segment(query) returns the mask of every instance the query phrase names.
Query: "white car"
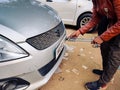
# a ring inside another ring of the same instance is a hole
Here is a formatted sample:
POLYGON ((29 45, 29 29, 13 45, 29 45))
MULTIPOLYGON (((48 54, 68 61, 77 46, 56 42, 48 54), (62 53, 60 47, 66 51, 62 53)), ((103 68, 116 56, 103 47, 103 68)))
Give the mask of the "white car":
MULTIPOLYGON (((40 1, 50 6, 56 10, 62 19, 62 20, 64 23, 65 24, 77 26, 77 28, 79 28, 86 24, 91 18, 92 13, 92 9, 93 5, 91 0, 38 0, 36 1, 40 1)), ((91 32, 95 29, 91 29, 90 32, 91 32)))
POLYGON ((53 9, 48 6, 41 3, 35 0, 0 0, 0 90, 33 90, 38 88, 47 83, 47 82, 53 74, 58 67, 61 62, 63 57, 66 50, 64 43, 66 35, 66 33, 64 25, 61 20, 57 14, 53 9))

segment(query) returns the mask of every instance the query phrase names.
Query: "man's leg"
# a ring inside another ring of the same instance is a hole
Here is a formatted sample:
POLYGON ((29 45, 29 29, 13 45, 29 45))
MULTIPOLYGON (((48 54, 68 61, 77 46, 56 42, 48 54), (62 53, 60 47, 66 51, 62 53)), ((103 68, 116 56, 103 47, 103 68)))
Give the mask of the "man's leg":
POLYGON ((108 64, 108 57, 110 49, 108 42, 103 42, 105 43, 102 43, 100 48, 101 52, 102 60, 103 72, 104 70, 108 64))
POLYGON ((110 50, 109 45, 107 42, 103 42, 105 43, 102 43, 100 47, 102 60, 102 65, 103 69, 101 70, 97 69, 93 69, 93 73, 98 75, 102 75, 103 71, 106 67, 106 66, 108 63, 108 54, 110 50))
POLYGON ((116 42, 115 44, 111 44, 110 46, 110 50, 108 56, 107 64, 108 65, 104 66, 103 70, 104 68, 103 73, 101 76, 99 81, 101 82, 99 83, 106 83, 110 82, 110 81, 113 77, 113 76, 116 72, 120 64, 120 49, 119 44, 118 46, 116 42))
POLYGON ((89 82, 85 84, 85 87, 90 90, 97 90, 101 88, 105 89, 107 85, 108 81, 109 83, 110 81, 113 77, 117 70, 120 64, 120 34, 118 39, 117 37, 116 39, 111 42, 113 43, 109 42, 110 49, 109 52, 107 56, 107 63, 105 64, 108 64, 104 67, 103 74, 101 76, 99 80, 93 82, 89 82))

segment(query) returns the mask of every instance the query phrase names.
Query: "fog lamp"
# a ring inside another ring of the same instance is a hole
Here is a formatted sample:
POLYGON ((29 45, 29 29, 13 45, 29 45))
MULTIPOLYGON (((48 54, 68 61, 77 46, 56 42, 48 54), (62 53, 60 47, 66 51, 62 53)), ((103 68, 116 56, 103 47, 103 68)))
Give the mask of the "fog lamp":
POLYGON ((30 83, 20 78, 6 78, 8 79, 4 79, 0 80, 0 90, 25 90, 30 84, 30 83))

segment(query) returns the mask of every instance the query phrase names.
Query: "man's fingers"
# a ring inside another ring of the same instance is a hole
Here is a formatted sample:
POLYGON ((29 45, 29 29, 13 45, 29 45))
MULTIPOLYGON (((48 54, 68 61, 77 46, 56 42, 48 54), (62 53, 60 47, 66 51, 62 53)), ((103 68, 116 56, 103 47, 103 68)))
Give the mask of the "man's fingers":
POLYGON ((99 44, 94 40, 90 42, 92 43, 90 44, 99 44))

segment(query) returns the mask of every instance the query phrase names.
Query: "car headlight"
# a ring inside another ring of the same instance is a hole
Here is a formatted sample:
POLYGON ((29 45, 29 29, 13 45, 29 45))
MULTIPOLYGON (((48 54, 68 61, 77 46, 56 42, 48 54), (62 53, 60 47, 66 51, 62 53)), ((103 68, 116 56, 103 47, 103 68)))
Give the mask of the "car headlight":
POLYGON ((21 58, 28 56, 28 53, 26 52, 20 47, 16 44, 10 40, 0 35, 0 62, 8 61, 9 60, 13 60, 21 58))

